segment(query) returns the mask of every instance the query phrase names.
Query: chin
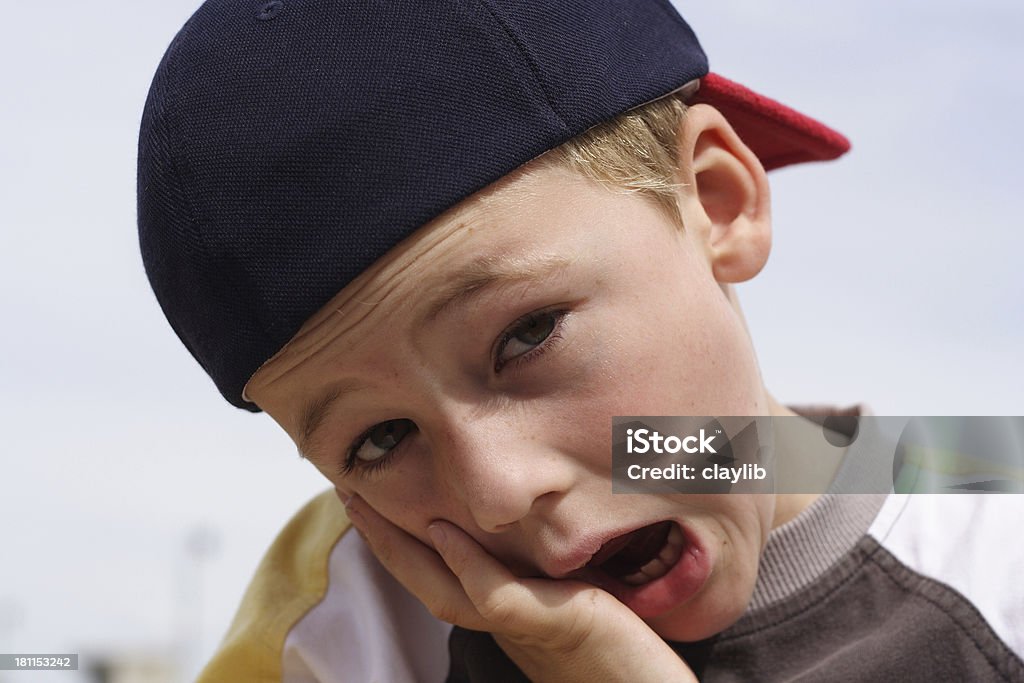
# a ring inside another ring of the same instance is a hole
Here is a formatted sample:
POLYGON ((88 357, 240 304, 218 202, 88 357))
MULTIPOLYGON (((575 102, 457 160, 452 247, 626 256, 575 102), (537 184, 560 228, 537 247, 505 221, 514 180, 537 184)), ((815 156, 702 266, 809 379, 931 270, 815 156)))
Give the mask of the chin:
POLYGON ((691 601, 657 617, 645 619, 646 623, 659 635, 665 639, 680 642, 693 642, 708 638, 724 631, 736 622, 744 613, 753 589, 752 585, 747 589, 738 590, 734 588, 723 590, 719 587, 708 586, 709 591, 696 596, 691 601))

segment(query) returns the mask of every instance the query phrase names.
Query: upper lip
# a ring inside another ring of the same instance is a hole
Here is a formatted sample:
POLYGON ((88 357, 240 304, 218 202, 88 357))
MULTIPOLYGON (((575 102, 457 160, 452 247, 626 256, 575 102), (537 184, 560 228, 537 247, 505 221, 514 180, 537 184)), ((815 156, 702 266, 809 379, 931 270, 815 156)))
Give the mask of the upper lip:
POLYGON ((672 520, 661 519, 638 523, 599 533, 589 535, 571 547, 569 551, 544 558, 539 562, 539 568, 547 576, 554 579, 564 579, 579 573, 608 541, 633 532, 650 525, 672 520))

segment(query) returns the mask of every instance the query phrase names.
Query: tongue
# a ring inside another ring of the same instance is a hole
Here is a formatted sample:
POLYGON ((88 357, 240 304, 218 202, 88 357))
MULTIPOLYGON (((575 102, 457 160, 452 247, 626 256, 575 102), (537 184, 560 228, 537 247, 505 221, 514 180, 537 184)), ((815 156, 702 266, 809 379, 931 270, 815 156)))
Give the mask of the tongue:
POLYGON ((625 576, 636 572, 657 555, 665 544, 673 522, 667 521, 645 527, 625 536, 610 540, 594 557, 601 562, 595 562, 602 570, 615 577, 625 576))

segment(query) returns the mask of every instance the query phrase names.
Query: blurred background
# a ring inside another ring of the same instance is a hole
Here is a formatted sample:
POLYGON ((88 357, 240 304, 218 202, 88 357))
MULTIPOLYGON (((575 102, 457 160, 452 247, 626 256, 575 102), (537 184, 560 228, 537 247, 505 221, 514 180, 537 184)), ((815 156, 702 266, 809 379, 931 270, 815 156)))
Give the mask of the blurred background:
MULTIPOLYGON (((175 683, 192 679, 223 633, 260 556, 284 521, 325 484, 268 417, 243 413, 225 403, 167 326, 144 277, 135 232, 135 162, 138 124, 152 74, 172 36, 199 4, 196 0, 112 0, 102 3, 20 2, 5 8, 0 38, 0 321, 0 653, 81 653, 81 670, 72 672, 0 672, 0 682, 146 681, 175 683)), ((741 293, 768 387, 785 403, 867 403, 879 414, 1024 414, 1024 305, 1021 122, 1024 118, 1024 4, 1010 0, 813 2, 803 1, 717 0, 713 3, 677 3, 700 37, 715 70, 820 118, 852 137, 855 150, 839 162, 774 173, 775 250, 767 269, 741 293)))

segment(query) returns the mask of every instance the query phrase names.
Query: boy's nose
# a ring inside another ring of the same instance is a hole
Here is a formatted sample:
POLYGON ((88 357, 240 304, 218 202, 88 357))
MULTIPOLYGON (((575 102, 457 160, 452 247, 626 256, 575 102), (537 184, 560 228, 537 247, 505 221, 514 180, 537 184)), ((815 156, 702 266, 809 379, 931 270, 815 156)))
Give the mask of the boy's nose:
POLYGON ((507 423, 492 420, 464 422, 452 428, 446 455, 448 484, 468 509, 478 527, 485 532, 498 532, 553 504, 570 488, 573 478, 572 459, 560 452, 555 444, 548 444, 534 432, 526 433, 507 423))

